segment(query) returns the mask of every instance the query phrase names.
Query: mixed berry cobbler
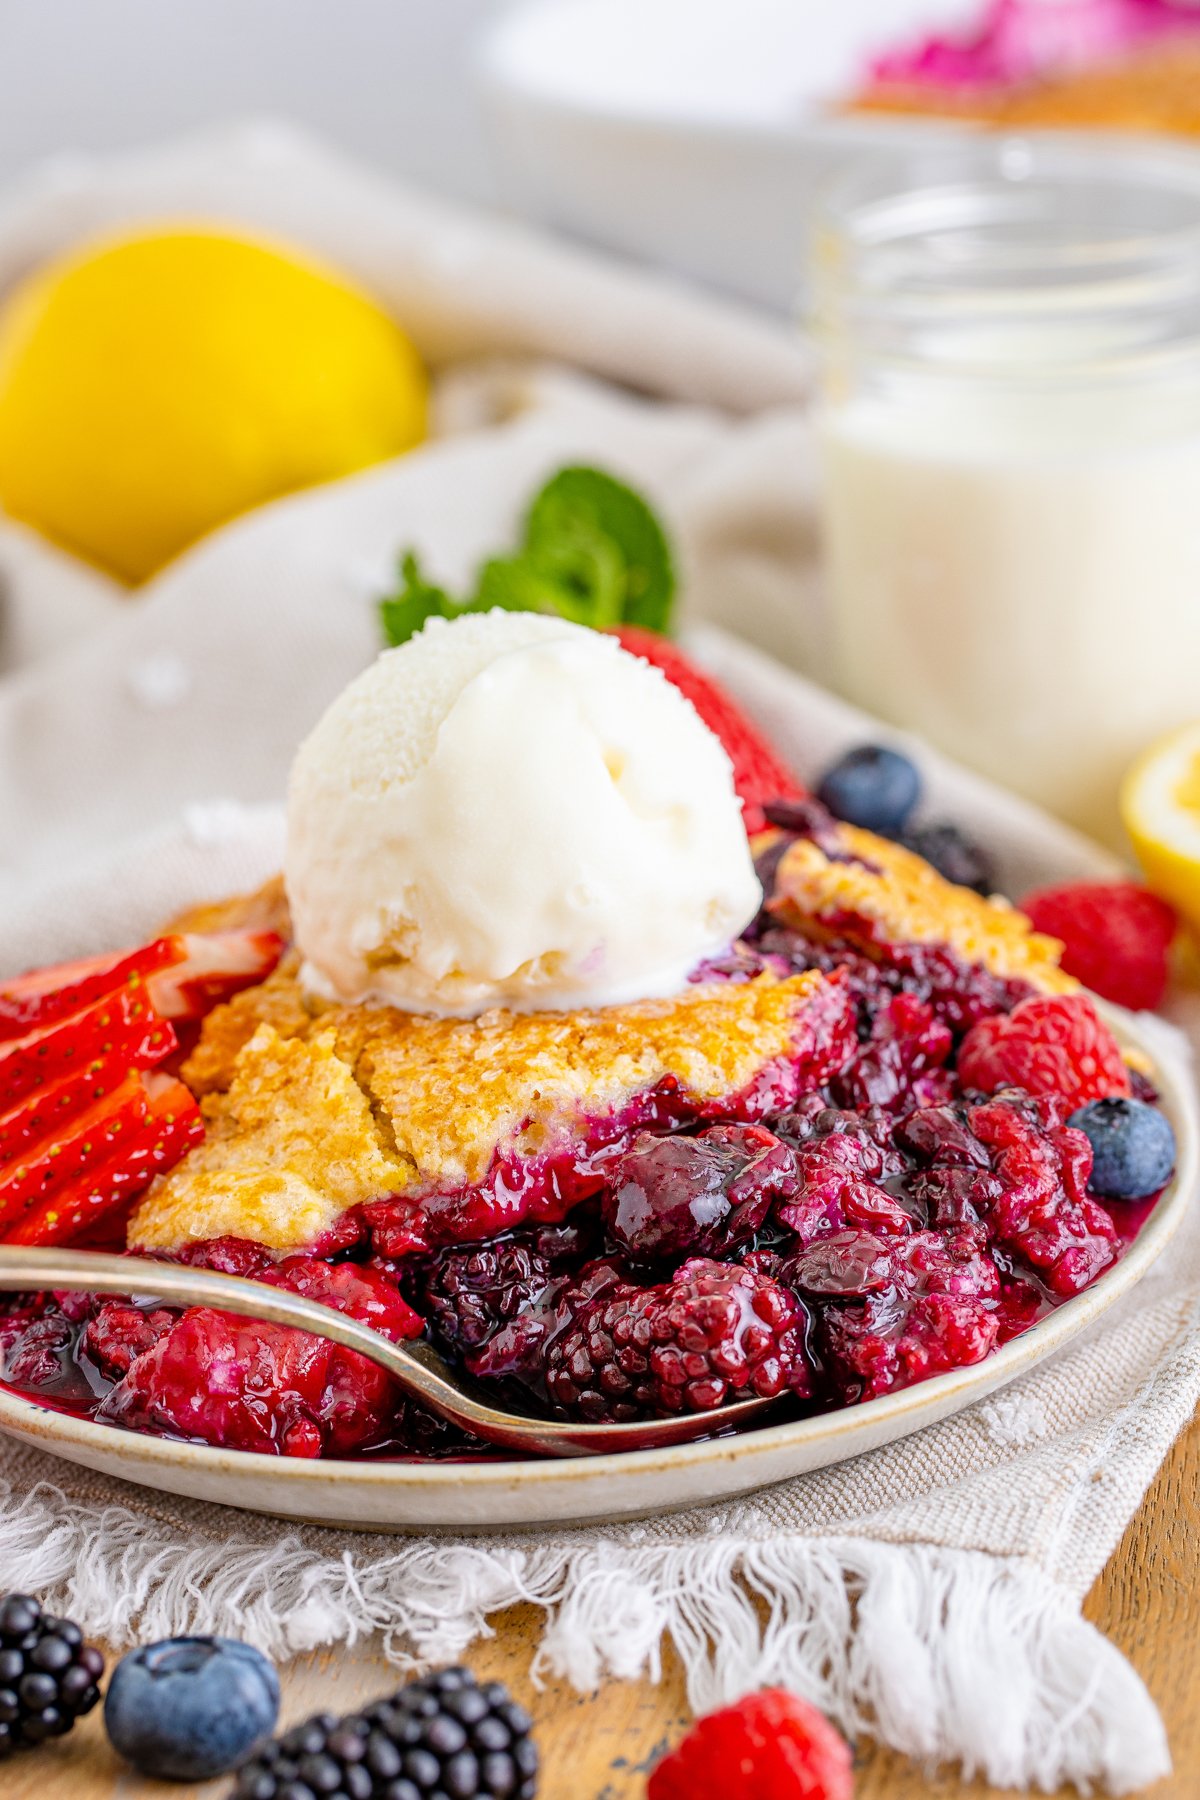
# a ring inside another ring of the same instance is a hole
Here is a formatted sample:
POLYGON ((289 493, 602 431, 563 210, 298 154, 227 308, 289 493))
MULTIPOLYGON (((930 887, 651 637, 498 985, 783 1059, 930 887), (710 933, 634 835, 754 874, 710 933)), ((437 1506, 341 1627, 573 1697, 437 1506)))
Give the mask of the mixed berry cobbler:
MULTIPOLYGON (((132 1268, 127 1302, 64 1293, 14 1297, 0 1310, 0 1374, 19 1393, 126 1428, 230 1447, 300 1456, 464 1456, 483 1451, 408 1400, 365 1358, 304 1333, 198 1307, 178 1313, 136 1296, 154 1291, 147 1258, 171 1258, 288 1287, 403 1339, 422 1335, 510 1404, 592 1421, 710 1410, 746 1394, 777 1398, 780 1418, 861 1402, 983 1358, 1111 1267, 1154 1203, 1098 1195, 1081 1107, 1155 1101, 1146 1072, 1129 1066, 1083 989, 1058 966, 1060 946, 1005 902, 953 886, 912 850, 837 820, 789 780, 785 795, 749 794, 766 827, 752 839, 763 904, 731 949, 705 958, 678 992, 619 1004, 443 1017, 321 996, 305 977, 282 887, 194 913, 143 950, 26 978, 0 992, 0 1239, 127 1248, 132 1268)), ((751 782, 776 765, 742 736, 737 750, 751 782)))

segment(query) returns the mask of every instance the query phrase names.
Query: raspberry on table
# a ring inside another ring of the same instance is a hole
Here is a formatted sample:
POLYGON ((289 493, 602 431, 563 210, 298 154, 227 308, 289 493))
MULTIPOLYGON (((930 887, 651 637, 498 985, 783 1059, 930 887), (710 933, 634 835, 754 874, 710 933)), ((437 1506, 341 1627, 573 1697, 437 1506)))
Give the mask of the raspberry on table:
POLYGON ((648 1779, 648 1800, 782 1800, 852 1800, 853 1781, 851 1748, 831 1724, 809 1703, 783 1689, 766 1689, 697 1720, 679 1745, 660 1760, 648 1779))
POLYGON ((1037 930, 1063 941, 1062 967, 1094 992, 1132 1010, 1153 1010, 1161 1003, 1168 979, 1168 955, 1177 930, 1177 915, 1167 903, 1134 881, 1094 882, 1079 881, 1038 890, 1026 896, 1021 905, 1037 930))
POLYGON ((1008 1086, 1021 1088, 1034 1095, 1061 1094, 1072 1109, 1094 1099, 1130 1094, 1130 1077, 1116 1040, 1086 995, 1032 996, 1020 1002, 1010 1014, 982 1020, 969 1030, 959 1051, 958 1074, 963 1090, 976 1089, 989 1094, 1008 1086))

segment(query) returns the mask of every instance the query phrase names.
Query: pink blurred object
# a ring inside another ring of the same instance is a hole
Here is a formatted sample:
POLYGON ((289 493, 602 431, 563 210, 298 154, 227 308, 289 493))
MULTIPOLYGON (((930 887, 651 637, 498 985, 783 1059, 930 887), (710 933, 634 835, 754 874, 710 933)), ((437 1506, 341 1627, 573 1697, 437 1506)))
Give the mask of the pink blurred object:
POLYGON ((978 27, 959 36, 930 36, 907 48, 881 54, 868 67, 872 84, 978 90, 982 87, 1005 87, 1052 74, 1068 73, 1127 53, 1181 32, 1200 30, 1200 8, 1183 0, 992 0, 978 27))

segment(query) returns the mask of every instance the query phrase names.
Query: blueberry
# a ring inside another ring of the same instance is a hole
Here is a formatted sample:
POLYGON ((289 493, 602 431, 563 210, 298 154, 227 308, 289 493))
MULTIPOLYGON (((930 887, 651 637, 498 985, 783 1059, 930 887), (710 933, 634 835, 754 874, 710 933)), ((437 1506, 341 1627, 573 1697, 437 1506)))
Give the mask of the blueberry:
POLYGON ((106 1729, 115 1749, 146 1776, 189 1781, 205 1780, 236 1767, 270 1738, 277 1719, 280 1689, 276 1670, 262 1654, 241 1642, 217 1637, 182 1637, 133 1650, 115 1667, 107 1690, 104 1709, 106 1729))
POLYGON ((1092 1146, 1094 1160, 1090 1185, 1095 1193, 1112 1199, 1133 1200, 1148 1197, 1165 1186, 1175 1168, 1176 1150, 1174 1131, 1165 1116, 1152 1106, 1136 1099, 1110 1098, 1090 1102, 1071 1115, 1068 1123, 1085 1132, 1092 1146))
POLYGON ((955 825, 948 822, 939 822, 907 830, 899 834, 899 841, 924 858, 946 880, 986 896, 995 892, 997 884, 995 867, 988 855, 955 825))
POLYGON ((848 752, 826 772, 817 791, 818 798, 835 816, 847 822, 885 835, 901 831, 920 797, 921 781, 916 767, 905 755, 884 746, 865 745, 848 752))

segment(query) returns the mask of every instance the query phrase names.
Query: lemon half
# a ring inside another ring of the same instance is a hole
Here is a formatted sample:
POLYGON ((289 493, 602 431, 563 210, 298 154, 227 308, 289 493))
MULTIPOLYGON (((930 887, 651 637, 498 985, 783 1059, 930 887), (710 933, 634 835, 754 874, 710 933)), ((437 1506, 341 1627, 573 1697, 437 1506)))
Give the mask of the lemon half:
POLYGON ((393 457, 422 440, 426 422, 426 379, 416 352, 401 330, 371 299, 302 255, 214 229, 165 229, 92 246, 41 268, 12 294, 0 316, 0 506, 128 583, 141 582, 200 536, 257 504, 393 457))
POLYGON ((1150 888, 1176 906, 1193 930, 1200 934, 1200 720, 1160 740, 1137 761, 1126 776, 1119 795, 1122 817, 1150 888))

